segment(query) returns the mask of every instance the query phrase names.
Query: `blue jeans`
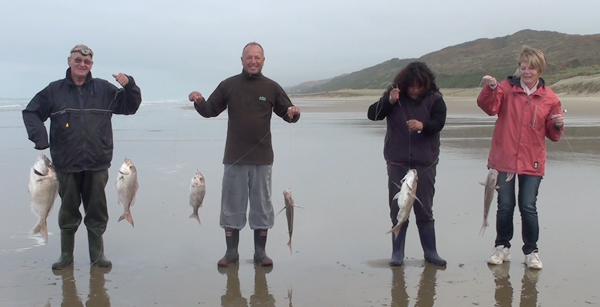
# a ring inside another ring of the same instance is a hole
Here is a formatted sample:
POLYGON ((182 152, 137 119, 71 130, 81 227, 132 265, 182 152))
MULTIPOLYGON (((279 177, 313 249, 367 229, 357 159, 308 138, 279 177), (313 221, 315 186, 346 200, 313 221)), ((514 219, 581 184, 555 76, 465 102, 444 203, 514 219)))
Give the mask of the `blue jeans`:
POLYGON ((510 241, 513 236, 513 215, 516 204, 515 193, 515 182, 518 176, 519 185, 518 198, 518 203, 522 224, 522 237, 524 244, 522 249, 524 254, 527 255, 538 250, 537 243, 539 236, 539 228, 536 204, 539 187, 542 179, 542 176, 520 175, 516 176, 510 181, 506 183, 507 173, 499 172, 498 179, 498 206, 496 218, 496 230, 497 234, 495 242, 495 246, 504 246, 510 248, 510 241))

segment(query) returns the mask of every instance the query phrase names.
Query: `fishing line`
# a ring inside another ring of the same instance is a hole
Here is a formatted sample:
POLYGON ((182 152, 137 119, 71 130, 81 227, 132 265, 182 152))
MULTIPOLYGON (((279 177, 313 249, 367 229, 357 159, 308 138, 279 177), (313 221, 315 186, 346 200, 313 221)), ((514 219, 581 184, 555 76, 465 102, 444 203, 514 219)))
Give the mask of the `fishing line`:
POLYGON ((280 124, 280 122, 275 122, 274 124, 270 125, 270 128, 268 132, 251 148, 244 154, 233 163, 228 166, 224 171, 224 173, 228 171, 228 169, 229 169, 235 165, 245 157, 249 154, 256 149, 256 147, 262 143, 262 141, 270 135, 271 135, 272 130, 280 124))

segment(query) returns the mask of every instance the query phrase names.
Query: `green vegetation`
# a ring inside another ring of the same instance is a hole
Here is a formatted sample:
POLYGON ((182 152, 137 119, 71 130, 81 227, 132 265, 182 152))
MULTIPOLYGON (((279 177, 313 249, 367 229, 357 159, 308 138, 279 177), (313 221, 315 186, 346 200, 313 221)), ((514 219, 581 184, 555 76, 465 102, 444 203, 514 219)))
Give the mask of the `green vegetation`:
POLYGON ((590 76, 600 74, 600 34, 592 35, 572 35, 555 32, 544 31, 523 30, 508 36, 489 39, 481 39, 445 48, 435 52, 427 54, 417 59, 399 59, 395 58, 374 66, 358 71, 326 80, 307 82, 285 89, 292 94, 302 94, 330 92, 345 89, 380 89, 386 82, 391 82, 397 73, 407 64, 414 61, 422 61, 427 63, 436 74, 437 83, 440 88, 470 88, 479 86, 483 75, 489 74, 499 79, 503 79, 514 73, 517 67, 518 56, 523 45, 527 45, 543 50, 546 54, 548 62, 548 71, 542 76, 550 86, 561 80, 578 76, 590 76))

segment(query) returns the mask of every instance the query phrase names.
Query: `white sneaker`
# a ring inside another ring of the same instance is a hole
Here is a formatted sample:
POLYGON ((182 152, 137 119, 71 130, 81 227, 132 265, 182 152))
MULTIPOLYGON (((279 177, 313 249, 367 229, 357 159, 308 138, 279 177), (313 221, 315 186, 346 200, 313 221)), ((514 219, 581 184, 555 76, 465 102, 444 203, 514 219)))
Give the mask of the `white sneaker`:
POLYGON ((490 256, 487 262, 490 264, 496 265, 501 264, 506 261, 510 261, 510 253, 509 248, 508 248, 504 246, 496 246, 495 249, 494 253, 490 256))
POLYGON ((543 266, 541 260, 540 260, 538 252, 533 252, 533 253, 526 255, 525 256, 525 265, 530 269, 542 269, 543 266))

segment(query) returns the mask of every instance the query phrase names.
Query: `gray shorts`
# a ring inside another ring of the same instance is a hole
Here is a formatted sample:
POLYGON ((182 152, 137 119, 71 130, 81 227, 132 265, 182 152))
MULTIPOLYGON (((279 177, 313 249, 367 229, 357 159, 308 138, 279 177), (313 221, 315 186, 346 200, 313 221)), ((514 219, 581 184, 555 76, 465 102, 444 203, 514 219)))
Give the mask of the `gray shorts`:
POLYGON ((273 227, 274 223, 274 214, 271 197, 271 175, 272 165, 224 164, 225 171, 223 175, 220 226, 226 228, 242 229, 246 223, 246 213, 249 202, 250 210, 248 217, 249 224, 251 229, 269 229, 273 227))

